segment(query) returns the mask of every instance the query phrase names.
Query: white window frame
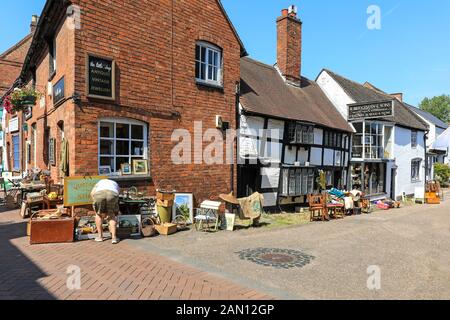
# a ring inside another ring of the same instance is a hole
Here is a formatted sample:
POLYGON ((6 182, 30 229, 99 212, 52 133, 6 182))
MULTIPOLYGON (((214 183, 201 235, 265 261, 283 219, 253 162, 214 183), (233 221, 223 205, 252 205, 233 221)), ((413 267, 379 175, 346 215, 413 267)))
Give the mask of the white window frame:
POLYGON ((422 159, 418 158, 416 159, 412 159, 411 162, 411 181, 414 182, 419 182, 421 181, 421 177, 420 173, 421 171, 422 159), (413 167, 415 163, 418 163, 418 167, 417 170, 416 175, 413 175, 413 167))
MULTIPOLYGON (((222 50, 218 47, 209 43, 202 41, 197 41, 195 49, 197 52, 197 47, 200 47, 200 60, 197 60, 197 57, 195 57, 195 70, 197 73, 197 63, 199 66, 203 64, 206 68, 205 73, 205 79, 200 78, 195 75, 197 83, 199 83, 223 87, 223 61, 222 50), (219 63, 217 66, 209 61, 209 52, 218 53, 218 59, 219 63), (212 78, 209 77, 209 67, 217 68, 216 75, 217 80, 214 80, 214 74, 212 78), (206 58, 203 62, 201 55, 201 47, 206 49, 206 58)), ((200 68, 199 73, 201 77, 201 70, 200 68)))
MULTIPOLYGON (((114 158, 114 165, 111 169, 111 173, 117 172, 116 167, 116 158, 124 158, 128 157, 132 166, 132 159, 139 159, 148 160, 148 124, 144 122, 136 120, 125 118, 102 118, 98 120, 98 169, 100 169, 101 163, 101 158, 114 158), (116 141, 129 141, 129 155, 116 155, 116 141), (114 136, 111 138, 105 137, 101 137, 101 123, 110 123, 114 124, 113 130, 114 136), (129 125, 129 138, 117 138, 117 134, 116 130, 117 124, 125 124, 129 125), (101 140, 112 141, 113 143, 113 154, 101 154, 101 140), (131 146, 132 142, 143 142, 143 156, 136 156, 132 155, 132 150, 131 146), (132 125, 143 126, 143 139, 133 139, 131 135, 131 131, 132 125)), ((149 166, 150 169, 150 163, 149 166)))

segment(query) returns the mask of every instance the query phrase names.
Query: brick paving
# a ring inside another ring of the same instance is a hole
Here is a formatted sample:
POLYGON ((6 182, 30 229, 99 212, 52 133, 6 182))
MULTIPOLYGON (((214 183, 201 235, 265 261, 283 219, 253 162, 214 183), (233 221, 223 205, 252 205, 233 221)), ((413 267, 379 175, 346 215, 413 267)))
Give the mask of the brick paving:
POLYGON ((21 220, 17 211, 0 212, 0 299, 48 300, 53 299, 84 300, 100 299, 105 300, 130 300, 160 299, 179 300, 201 300, 218 299, 222 300, 271 299, 271 297, 251 289, 210 274, 192 267, 130 245, 130 241, 152 241, 147 239, 143 240, 127 240, 113 247, 110 242, 98 243, 91 241, 78 242, 70 244, 30 245, 26 236, 26 221, 21 220), (81 290, 69 290, 66 283, 69 276, 68 271, 69 266, 78 266, 81 271, 81 290))

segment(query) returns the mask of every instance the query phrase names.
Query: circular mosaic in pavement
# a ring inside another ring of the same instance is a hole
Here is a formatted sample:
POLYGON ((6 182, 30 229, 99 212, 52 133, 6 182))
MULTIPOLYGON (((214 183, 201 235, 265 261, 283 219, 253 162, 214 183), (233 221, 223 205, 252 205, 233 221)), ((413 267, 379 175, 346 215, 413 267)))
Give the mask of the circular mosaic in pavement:
POLYGON ((301 268, 305 266, 310 263, 316 257, 309 255, 305 254, 300 251, 287 249, 267 248, 259 248, 255 249, 249 249, 243 250, 237 253, 240 259, 250 261, 263 266, 272 267, 282 269, 301 268))

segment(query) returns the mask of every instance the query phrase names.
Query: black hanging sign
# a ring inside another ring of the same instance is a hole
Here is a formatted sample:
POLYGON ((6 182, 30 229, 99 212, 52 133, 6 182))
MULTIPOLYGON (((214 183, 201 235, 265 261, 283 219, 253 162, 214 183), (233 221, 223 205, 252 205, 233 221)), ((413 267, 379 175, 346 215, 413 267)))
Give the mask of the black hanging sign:
POLYGON ((110 100, 115 100, 115 61, 112 59, 104 58, 91 55, 88 55, 87 60, 87 96, 93 98, 105 99, 110 100))
POLYGON ((63 76, 53 87, 53 104, 56 104, 65 98, 65 80, 63 76))
POLYGON ((54 138, 50 138, 49 141, 49 161, 50 165, 55 166, 56 164, 56 141, 54 138))
POLYGON ((349 105, 348 120, 350 121, 354 121, 367 119, 380 118, 390 117, 394 116, 394 103, 391 99, 390 101, 386 101, 367 103, 363 103, 353 104, 349 105))

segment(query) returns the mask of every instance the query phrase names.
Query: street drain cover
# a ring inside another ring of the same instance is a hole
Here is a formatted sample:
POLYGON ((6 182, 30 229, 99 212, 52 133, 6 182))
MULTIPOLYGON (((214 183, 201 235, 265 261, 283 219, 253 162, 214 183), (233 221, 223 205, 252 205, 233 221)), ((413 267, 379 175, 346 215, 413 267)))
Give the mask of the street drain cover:
POLYGON ((263 266, 272 267, 282 269, 301 268, 305 266, 310 263, 315 257, 305 254, 300 251, 287 249, 267 248, 258 248, 256 249, 248 249, 238 252, 237 253, 240 259, 250 261, 263 266))

